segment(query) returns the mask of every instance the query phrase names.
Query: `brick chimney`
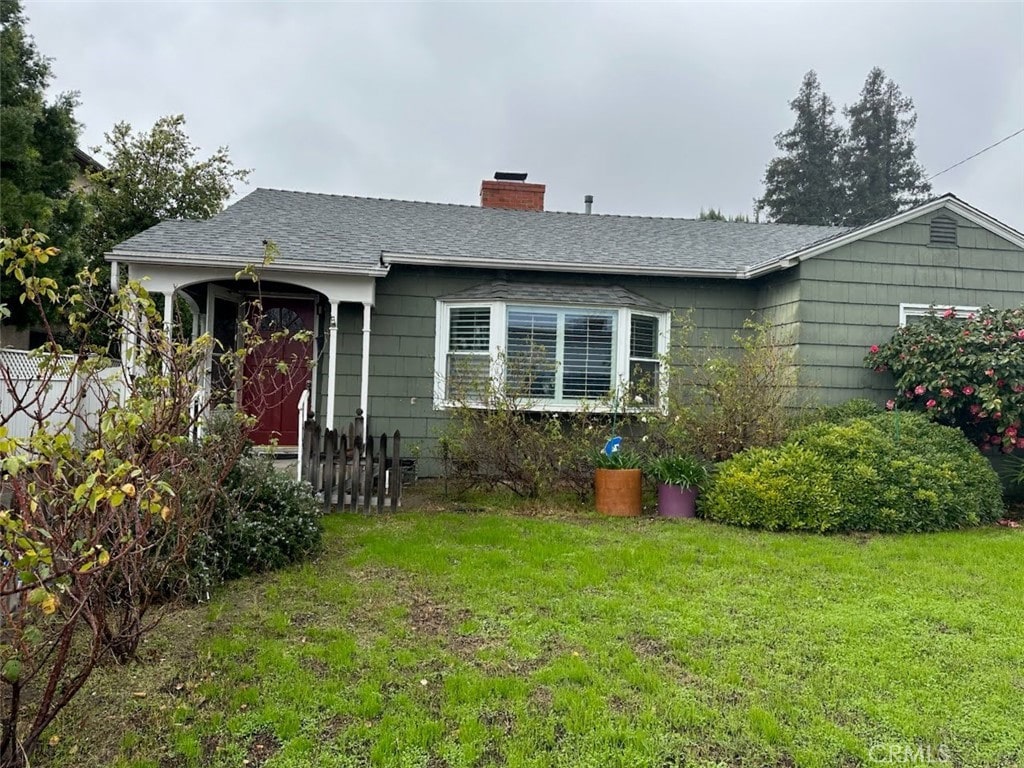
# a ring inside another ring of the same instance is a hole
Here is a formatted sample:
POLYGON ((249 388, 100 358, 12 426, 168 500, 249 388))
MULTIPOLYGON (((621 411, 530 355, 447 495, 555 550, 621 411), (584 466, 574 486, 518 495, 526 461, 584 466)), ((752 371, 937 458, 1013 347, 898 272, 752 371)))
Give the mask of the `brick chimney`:
POLYGON ((544 211, 544 203, 545 185, 524 182, 528 174, 524 173, 495 172, 494 180, 484 180, 481 184, 480 195, 481 207, 534 211, 544 211))

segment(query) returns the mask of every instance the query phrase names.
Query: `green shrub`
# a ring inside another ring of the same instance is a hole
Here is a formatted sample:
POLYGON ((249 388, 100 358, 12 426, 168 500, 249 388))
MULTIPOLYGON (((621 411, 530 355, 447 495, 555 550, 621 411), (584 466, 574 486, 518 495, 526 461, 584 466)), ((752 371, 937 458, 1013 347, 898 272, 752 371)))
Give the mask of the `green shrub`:
POLYGON ((269 455, 249 454, 237 464, 228 479, 229 514, 222 527, 214 532, 214 541, 221 556, 224 579, 275 569, 302 559, 320 550, 322 531, 319 506, 307 485, 275 469, 269 455))
POLYGON ((881 407, 874 401, 864 398, 855 398, 837 405, 822 406, 816 410, 810 423, 824 422, 834 424, 840 424, 856 418, 863 418, 873 416, 882 412, 881 407))
POLYGON ((1024 307, 1001 309, 986 308, 961 318, 954 310, 937 311, 897 330, 888 342, 870 347, 864 364, 880 373, 891 372, 896 388, 890 407, 924 412, 935 421, 960 428, 970 440, 987 452, 1002 451, 1009 454, 1016 448, 1024 449, 1024 307))
MULTIPOLYGON (((214 511, 209 522, 196 538, 186 565, 170 574, 163 590, 168 597, 206 598, 211 589, 227 580, 278 568, 316 553, 321 547, 320 506, 306 485, 275 469, 269 456, 247 452, 233 467, 220 487, 203 492, 216 494, 214 511)), ((195 502, 195 498, 182 498, 183 508, 195 502)), ((208 444, 196 449, 208 453, 210 449, 208 444)), ((216 446, 217 436, 211 435, 212 443, 216 446)))
POLYGON ((703 514, 711 519, 772 530, 869 531, 887 532, 941 530, 992 522, 1002 513, 1001 485, 986 459, 955 429, 938 425, 917 414, 882 413, 837 424, 821 422, 797 431, 780 448, 749 451, 723 463, 702 504, 703 514))

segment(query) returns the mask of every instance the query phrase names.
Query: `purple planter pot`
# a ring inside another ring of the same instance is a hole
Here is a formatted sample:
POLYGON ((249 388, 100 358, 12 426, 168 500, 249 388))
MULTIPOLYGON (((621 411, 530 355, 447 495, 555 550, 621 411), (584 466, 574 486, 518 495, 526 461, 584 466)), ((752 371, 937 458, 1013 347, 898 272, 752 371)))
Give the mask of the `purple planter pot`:
POLYGON ((677 518, 695 518, 695 504, 697 493, 697 488, 683 488, 679 486, 659 483, 658 488, 658 511, 661 516, 677 518))

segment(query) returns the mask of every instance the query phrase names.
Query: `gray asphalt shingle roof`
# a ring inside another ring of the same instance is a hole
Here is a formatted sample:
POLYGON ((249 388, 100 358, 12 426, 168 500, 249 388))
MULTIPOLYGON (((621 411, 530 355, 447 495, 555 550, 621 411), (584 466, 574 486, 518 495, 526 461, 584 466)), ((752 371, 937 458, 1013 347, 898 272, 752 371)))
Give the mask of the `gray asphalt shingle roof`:
POLYGON ((598 286, 586 285, 547 284, 532 282, 512 282, 497 280, 485 283, 439 298, 443 300, 458 301, 477 300, 481 301, 506 300, 555 304, 564 303, 566 296, 572 295, 574 303, 584 305, 623 307, 667 312, 667 308, 617 285, 598 286))
POLYGON ((289 261, 320 263, 341 269, 379 269, 382 252, 493 261, 496 266, 514 267, 517 260, 528 260, 571 271, 635 266, 647 269, 735 271, 757 265, 846 231, 840 228, 796 225, 739 223, 579 213, 517 211, 466 206, 258 189, 208 221, 165 221, 114 247, 113 254, 192 256, 235 263, 262 259, 264 239, 274 240, 281 252, 277 264, 285 267, 289 261))

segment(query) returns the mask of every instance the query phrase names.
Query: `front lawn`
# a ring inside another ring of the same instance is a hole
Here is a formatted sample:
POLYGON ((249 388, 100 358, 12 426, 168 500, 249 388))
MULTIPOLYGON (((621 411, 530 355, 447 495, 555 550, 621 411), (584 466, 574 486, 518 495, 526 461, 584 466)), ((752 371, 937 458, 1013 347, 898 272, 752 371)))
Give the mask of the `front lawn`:
POLYGON ((1017 766, 1024 761, 1024 531, 994 528, 932 535, 823 537, 750 532, 705 523, 538 518, 509 515, 407 512, 382 518, 346 515, 327 518, 326 550, 318 560, 268 577, 231 583, 207 605, 173 613, 147 643, 144 664, 100 671, 53 729, 35 764, 39 766, 448 766, 849 766, 934 761, 955 766, 1017 766))

